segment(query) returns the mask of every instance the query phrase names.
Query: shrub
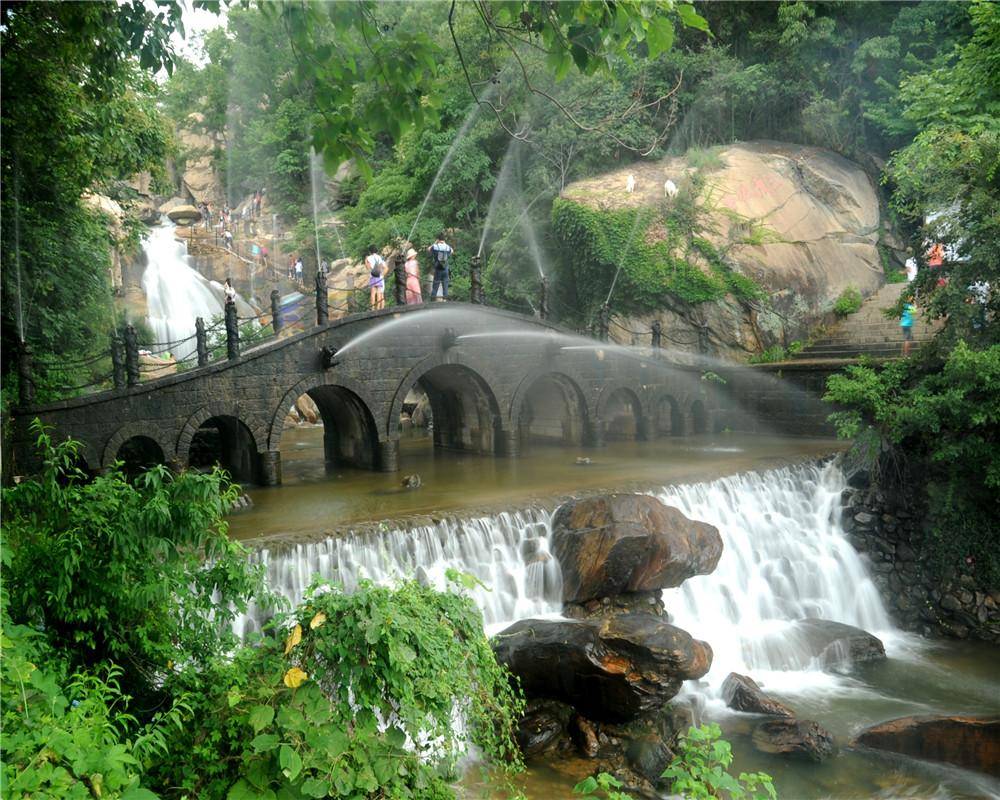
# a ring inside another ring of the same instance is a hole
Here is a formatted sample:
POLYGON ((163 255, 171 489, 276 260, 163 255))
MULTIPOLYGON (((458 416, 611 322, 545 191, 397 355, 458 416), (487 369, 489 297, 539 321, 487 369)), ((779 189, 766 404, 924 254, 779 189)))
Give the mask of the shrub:
POLYGON ((671 791, 696 800, 703 798, 723 798, 755 800, 777 799, 771 776, 765 773, 741 773, 736 778, 727 771, 733 759, 730 743, 721 738, 721 730, 717 724, 711 723, 698 727, 691 727, 686 735, 679 738, 677 754, 662 775, 671 781, 671 791))
POLYGON ((854 286, 847 286, 841 293, 836 300, 833 306, 833 312, 839 317, 845 317, 856 312, 861 308, 863 300, 859 289, 854 286))
POLYGON ((391 588, 363 582, 352 595, 324 582, 312 587, 301 605, 277 626, 288 635, 268 638, 257 648, 243 648, 232 662, 221 663, 210 675, 189 673, 178 679, 179 688, 198 699, 195 730, 179 730, 170 745, 174 758, 158 767, 163 785, 180 786, 191 796, 236 800, 268 796, 434 798, 453 797, 448 782, 455 777, 458 759, 471 744, 508 774, 522 768, 513 733, 525 705, 507 670, 497 663, 484 633, 481 614, 469 596, 455 591, 442 593, 409 580, 391 588))
POLYGON ((855 439, 855 450, 869 452, 873 468, 880 465, 873 459, 888 446, 890 453, 927 487, 929 535, 922 558, 941 571, 963 559, 971 559, 990 586, 1000 581, 1000 553, 996 546, 996 519, 1000 518, 1000 449, 997 445, 997 431, 1000 427, 1000 344, 976 351, 960 341, 943 362, 923 364, 911 359, 889 363, 880 368, 867 364, 852 366, 828 378, 825 399, 844 408, 831 416, 841 437, 855 439))

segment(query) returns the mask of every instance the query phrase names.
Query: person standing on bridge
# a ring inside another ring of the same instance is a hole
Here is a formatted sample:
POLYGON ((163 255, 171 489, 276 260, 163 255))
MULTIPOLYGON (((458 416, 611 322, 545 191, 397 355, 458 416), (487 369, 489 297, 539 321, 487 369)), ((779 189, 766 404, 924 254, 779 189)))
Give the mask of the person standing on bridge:
POLYGON ((236 291, 232 283, 232 277, 227 277, 225 281, 224 287, 225 301, 226 305, 235 304, 236 296, 236 291))
POLYGON ((445 234, 443 230, 438 236, 436 241, 428 249, 434 269, 431 297, 436 299, 447 300, 450 280, 449 260, 454 251, 452 247, 445 242, 445 234))
POLYGON ((422 303, 422 293, 420 283, 420 277, 417 253, 412 247, 406 252, 406 258, 404 269, 406 275, 405 294, 405 303, 408 305, 422 303))
POLYGON ((370 305, 371 310, 379 310, 385 307, 384 295, 386 263, 373 244, 368 248, 368 254, 365 259, 365 264, 369 271, 370 305))
POLYGON ((304 265, 301 256, 298 256, 294 265, 295 282, 302 288, 303 282, 304 265))

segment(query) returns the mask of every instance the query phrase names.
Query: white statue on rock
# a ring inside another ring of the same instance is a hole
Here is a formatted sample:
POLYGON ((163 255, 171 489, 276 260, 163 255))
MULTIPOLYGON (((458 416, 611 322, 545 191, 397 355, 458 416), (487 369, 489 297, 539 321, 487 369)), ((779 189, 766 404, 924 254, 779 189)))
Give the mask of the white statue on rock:
POLYGON ((636 182, 635 176, 633 174, 629 174, 626 185, 626 193, 633 193, 635 188, 636 182))
POLYGON ((676 197, 679 191, 678 187, 676 185, 672 180, 668 178, 664 184, 664 196, 672 199, 676 197))

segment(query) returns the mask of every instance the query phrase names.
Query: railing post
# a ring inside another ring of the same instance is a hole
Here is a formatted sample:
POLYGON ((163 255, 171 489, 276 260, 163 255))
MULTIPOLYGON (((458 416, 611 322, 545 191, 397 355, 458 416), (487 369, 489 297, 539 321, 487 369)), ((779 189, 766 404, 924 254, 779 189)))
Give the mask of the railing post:
POLYGON ((33 374, 33 365, 31 351, 27 342, 21 342, 18 354, 19 396, 19 401, 22 406, 28 406, 34 401, 35 395, 35 388, 33 374))
POLYGON ((111 355, 113 370, 113 381, 115 389, 123 389, 126 385, 126 362, 125 347, 121 337, 120 331, 114 330, 111 336, 111 355))
POLYGON ((316 301, 316 313, 317 325, 323 325, 327 323, 329 318, 327 280, 325 273, 321 269, 317 269, 315 281, 316 301))
POLYGON ((406 299, 406 282, 405 261, 403 253, 397 253, 394 258, 394 264, 393 268, 394 274, 394 296, 396 305, 405 305, 406 299))
POLYGON ((548 318, 549 314, 548 301, 548 282, 547 278, 543 276, 540 281, 539 298, 539 317, 544 320, 548 318))
POLYGON ((608 341, 609 337, 610 310, 608 303, 604 303, 601 307, 598 318, 598 338, 602 341, 608 341))
POLYGON ((124 332, 125 354, 127 381, 127 386, 134 386, 138 384, 140 380, 140 374, 138 338, 136 330, 132 324, 128 324, 124 332))
POLYGON ((651 326, 651 348, 658 353, 662 346, 662 323, 658 320, 654 320, 651 326))
POLYGON ((281 315, 280 294, 279 290, 275 288, 270 293, 272 324, 272 328, 275 334, 279 333, 283 326, 283 320, 281 315))
POLYGON ((227 349, 227 359, 234 360, 238 358, 240 354, 239 345, 239 333, 237 309, 235 303, 227 303, 225 306, 225 322, 227 349))
POLYGON ((203 317, 196 317, 196 340, 197 362, 198 366, 201 367, 208 365, 208 354, 207 335, 204 322, 203 317))
POLYGON ((471 260, 470 275, 470 302, 474 304, 484 304, 484 297, 482 280, 481 259, 479 255, 474 255, 471 260))

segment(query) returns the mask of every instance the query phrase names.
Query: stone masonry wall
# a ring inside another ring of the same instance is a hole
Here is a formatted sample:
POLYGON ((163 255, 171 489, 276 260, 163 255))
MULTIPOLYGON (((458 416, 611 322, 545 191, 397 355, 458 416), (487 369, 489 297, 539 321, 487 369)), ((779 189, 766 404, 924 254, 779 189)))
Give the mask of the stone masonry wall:
POLYGON ((965 639, 971 638, 1000 644, 1000 587, 987 587, 976 572, 974 563, 962 563, 939 576, 921 560, 924 539, 927 535, 921 486, 888 493, 872 487, 865 475, 851 479, 852 486, 844 492, 843 523, 853 547, 870 558, 875 582, 893 619, 905 629, 926 635, 965 639))

